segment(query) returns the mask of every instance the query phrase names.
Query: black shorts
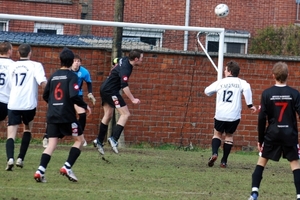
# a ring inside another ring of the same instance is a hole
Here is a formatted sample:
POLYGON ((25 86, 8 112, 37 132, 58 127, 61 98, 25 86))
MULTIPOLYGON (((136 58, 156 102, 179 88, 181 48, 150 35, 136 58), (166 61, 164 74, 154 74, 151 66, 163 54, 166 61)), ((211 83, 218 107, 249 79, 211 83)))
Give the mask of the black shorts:
POLYGON ((8 108, 8 126, 13 125, 18 125, 24 123, 26 125, 28 125, 34 118, 36 114, 36 108, 35 108, 31 110, 9 110, 8 108))
POLYGON ((83 101, 83 95, 78 95, 78 97, 80 97, 83 101))
POLYGON ((56 124, 51 123, 47 123, 47 128, 46 132, 48 137, 51 138, 62 138, 65 136, 79 136, 83 134, 81 127, 80 127, 78 122, 75 122, 71 123, 54 123, 56 124))
POLYGON ((299 152, 298 154, 299 147, 298 145, 290 146, 286 146, 267 144, 269 143, 263 143, 263 147, 261 153, 262 153, 261 156, 268 159, 275 161, 279 161, 281 157, 281 156, 289 161, 298 160, 299 158, 299 152))
POLYGON ((7 104, 5 103, 0 102, 0 112, 1 110, 0 115, 0 121, 2 121, 7 117, 8 113, 7 104))
POLYGON ((108 103, 111 107, 116 108, 118 108, 126 106, 126 104, 123 98, 119 93, 111 94, 105 93, 100 91, 102 101, 102 105, 103 107, 104 103, 108 103))
POLYGON ((218 132, 223 133, 225 132, 227 134, 233 134, 236 130, 240 122, 240 119, 239 119, 235 121, 230 122, 224 121, 220 121, 216 119, 214 119, 214 127, 218 132))

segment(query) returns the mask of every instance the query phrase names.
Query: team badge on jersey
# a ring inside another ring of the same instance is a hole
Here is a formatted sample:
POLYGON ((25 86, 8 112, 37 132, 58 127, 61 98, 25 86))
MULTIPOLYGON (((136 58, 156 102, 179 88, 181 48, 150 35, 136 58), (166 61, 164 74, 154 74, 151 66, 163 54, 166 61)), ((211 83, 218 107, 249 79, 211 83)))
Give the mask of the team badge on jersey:
POLYGON ((79 90, 79 87, 77 83, 73 85, 73 86, 75 90, 79 90))
POLYGON ((114 103, 116 108, 120 108, 121 107, 118 99, 117 96, 112 96, 112 99, 114 103))
POLYGON ((78 136, 78 127, 77 123, 73 123, 71 124, 72 130, 72 136, 78 136))
POLYGON ((127 76, 123 76, 122 78, 124 82, 127 82, 128 81, 128 77, 127 76))

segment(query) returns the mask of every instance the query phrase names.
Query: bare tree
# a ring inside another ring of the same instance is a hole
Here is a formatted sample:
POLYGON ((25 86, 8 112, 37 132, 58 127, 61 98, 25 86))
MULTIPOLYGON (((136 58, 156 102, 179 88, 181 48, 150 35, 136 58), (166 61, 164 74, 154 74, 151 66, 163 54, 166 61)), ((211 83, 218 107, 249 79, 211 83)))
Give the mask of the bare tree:
MULTIPOLYGON (((122 57, 122 51, 121 49, 122 45, 122 41, 123 27, 114 27, 113 38, 112 47, 111 64, 113 60, 113 59, 117 57, 119 58, 122 57)), ((119 22, 123 22, 124 6, 124 0, 115 0, 114 15, 114 21, 119 22)), ((119 113, 114 110, 114 114, 112 119, 110 123, 109 122, 108 134, 109 132, 111 136, 112 134, 112 128, 116 123, 119 118, 119 113)), ((121 147, 124 142, 124 134, 121 134, 119 145, 121 147)))
MULTIPOLYGON (((122 55, 121 48, 122 44, 122 40, 123 28, 121 27, 114 27, 113 37, 112 50, 112 59, 116 58, 117 57, 121 57, 122 55)), ((123 22, 124 6, 124 0, 115 0, 114 15, 114 21, 117 22, 123 22)))

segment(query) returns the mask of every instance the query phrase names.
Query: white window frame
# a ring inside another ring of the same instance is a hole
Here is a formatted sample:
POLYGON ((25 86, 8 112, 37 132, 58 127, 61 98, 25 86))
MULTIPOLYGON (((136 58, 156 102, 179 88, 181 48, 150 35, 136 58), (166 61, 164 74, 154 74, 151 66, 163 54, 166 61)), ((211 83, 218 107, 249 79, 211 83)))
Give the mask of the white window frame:
POLYGON ((163 34, 165 31, 166 30, 158 29, 140 28, 134 28, 124 27, 123 30, 123 36, 130 37, 139 37, 152 38, 156 38, 156 46, 161 47, 162 47, 163 35, 163 34))
POLYGON ((52 24, 40 23, 36 22, 34 25, 34 33, 37 33, 38 31, 38 29, 52 30, 56 30, 56 34, 59 35, 63 35, 63 30, 64 26, 61 24, 52 24))
POLYGON ((9 31, 9 20, 1 20, 0 18, 0 24, 2 24, 4 25, 0 27, 0 31, 9 31))
MULTIPOLYGON (((248 48, 248 41, 250 37, 250 33, 246 31, 242 31, 226 30, 225 33, 224 44, 224 48, 223 52, 226 53, 227 53, 227 43, 236 43, 244 45, 244 47, 245 47, 243 52, 240 53, 245 54, 247 54, 248 48)), ((215 34, 207 34, 206 41, 206 50, 208 47, 208 42, 219 42, 219 36, 215 34)))

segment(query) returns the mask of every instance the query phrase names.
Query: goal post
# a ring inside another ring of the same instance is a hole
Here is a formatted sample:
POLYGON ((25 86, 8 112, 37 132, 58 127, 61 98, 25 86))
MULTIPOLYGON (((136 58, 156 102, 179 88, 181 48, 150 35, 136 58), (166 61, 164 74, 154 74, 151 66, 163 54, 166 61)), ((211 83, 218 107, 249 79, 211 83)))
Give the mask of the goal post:
MULTIPOLYGON (((159 24, 150 24, 136 23, 120 22, 106 21, 90 20, 72 19, 64 18, 46 17, 34 16, 22 15, 4 14, 0 14, 0 19, 2 20, 4 19, 9 21, 12 20, 28 21, 37 22, 48 23, 65 24, 69 24, 91 26, 96 26, 117 27, 121 27, 131 29, 134 33, 134 31, 138 31, 142 29, 165 30, 176 31, 184 31, 183 37, 186 37, 186 32, 197 32, 197 41, 206 55, 217 72, 217 78, 221 80, 223 73, 223 65, 224 49, 224 45, 225 29, 223 28, 204 27, 186 26, 165 25, 159 24), (218 61, 217 65, 214 63, 206 49, 202 44, 199 38, 199 32, 218 34, 219 38, 218 45, 219 45, 218 50, 218 61)), ((162 45, 162 38, 160 41, 160 45, 162 45)))

